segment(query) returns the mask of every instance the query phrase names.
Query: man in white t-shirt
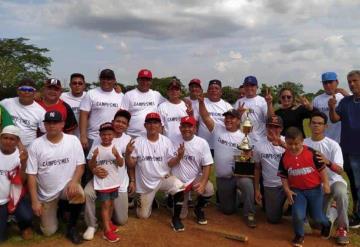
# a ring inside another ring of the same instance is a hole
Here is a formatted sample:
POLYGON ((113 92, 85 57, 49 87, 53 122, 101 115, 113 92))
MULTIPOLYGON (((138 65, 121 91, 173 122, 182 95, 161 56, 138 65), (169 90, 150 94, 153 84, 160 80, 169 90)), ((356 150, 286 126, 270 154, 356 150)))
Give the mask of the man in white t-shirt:
POLYGON ((123 93, 118 93, 114 90, 114 86, 116 82, 115 74, 113 70, 109 69, 105 69, 101 71, 99 76, 100 86, 87 92, 86 96, 83 99, 80 104, 80 140, 83 148, 88 150, 92 145, 93 140, 98 136, 98 131, 100 124, 111 121, 116 112, 118 111, 121 105, 123 97, 123 93))
MULTIPOLYGON (((20 140, 20 129, 13 125, 9 125, 4 128, 0 134, 0 244, 6 240, 6 234, 9 211, 9 204, 15 205, 15 201, 10 199, 11 188, 12 186, 12 181, 17 176, 21 178, 21 182, 25 182, 26 177, 24 173, 28 156, 26 150, 19 150, 17 147, 20 140)), ((11 208, 11 212, 15 217, 23 238, 25 240, 31 239, 33 234, 31 229, 33 216, 30 202, 27 196, 22 195, 19 201, 16 202, 16 209, 11 208)))
MULTIPOLYGON (((121 184, 118 190, 118 196, 114 201, 114 205, 113 220, 115 224, 123 225, 127 223, 128 217, 128 190, 130 195, 135 192, 135 173, 133 168, 128 170, 126 166, 118 167, 118 175, 121 179, 121 184)), ((115 134, 115 138, 113 139, 113 143, 123 156, 125 155, 126 147, 131 140, 130 136, 125 133, 131 118, 130 113, 125 110, 119 110, 115 115, 112 122, 115 134)), ((92 240, 97 227, 97 220, 95 212, 95 202, 97 198, 94 188, 93 180, 90 180, 87 184, 85 188, 86 203, 85 204, 85 221, 88 227, 82 236, 86 240, 92 240)), ((97 166, 90 171, 98 178, 105 178, 108 176, 108 172, 100 166, 97 166)), ((93 151, 95 146, 100 145, 100 138, 96 138, 89 152, 89 156, 93 151)))
POLYGON ((181 138, 175 142, 175 148, 184 145, 185 152, 183 157, 178 164, 171 168, 171 173, 186 185, 184 201, 182 211, 180 216, 183 218, 187 217, 188 207, 187 203, 189 198, 187 195, 193 190, 198 196, 194 211, 196 217, 197 223, 203 225, 207 224, 203 208, 214 193, 214 189, 212 184, 209 179, 212 164, 214 163, 208 143, 202 138, 195 135, 196 131, 196 121, 194 117, 191 116, 181 117, 181 122, 179 127, 181 134, 181 138))
POLYGON ((203 97, 199 97, 199 112, 202 120, 208 129, 214 137, 214 152, 215 168, 217 188, 217 194, 219 201, 219 209, 225 214, 234 214, 237 208, 236 204, 237 198, 237 189, 240 189, 244 203, 243 212, 247 225, 252 228, 256 227, 253 179, 249 177, 234 176, 234 165, 235 167, 234 155, 239 155, 239 151, 237 147, 242 141, 245 136, 239 129, 241 120, 240 114, 237 110, 233 109, 223 113, 224 118, 224 122, 221 124, 216 123, 206 109, 203 97))
POLYGON ((172 79, 167 88, 168 100, 160 104, 158 108, 158 112, 159 112, 162 120, 163 128, 163 134, 173 141, 181 139, 181 134, 179 129, 180 123, 181 118, 188 115, 187 111, 187 107, 184 101, 182 101, 180 97, 181 95, 181 85, 180 81, 176 78, 172 79))
POLYGON ((27 148, 34 141, 41 132, 45 132, 42 122, 46 111, 36 102, 34 101, 34 97, 36 92, 35 83, 32 79, 23 79, 18 85, 17 93, 19 97, 3 99, 0 104, 5 107, 11 116, 15 125, 20 128, 21 132, 20 135, 20 139, 23 145, 27 148))
MULTIPOLYGON (((220 80, 215 79, 210 81, 209 82, 207 93, 207 98, 204 99, 205 106, 207 111, 210 115, 214 122, 218 125, 224 125, 224 118, 223 114, 229 110, 233 107, 227 102, 221 99, 222 91, 222 84, 220 80)), ((211 150, 215 149, 214 148, 213 139, 212 135, 206 126, 202 118, 198 118, 199 123, 198 136, 203 138, 208 141, 211 150)))
POLYGON ((324 205, 324 211, 327 212, 329 220, 333 223, 337 218, 337 223, 336 240, 337 244, 345 245, 349 243, 349 238, 347 237, 347 233, 349 226, 349 222, 347 214, 348 208, 348 203, 347 184, 341 175, 343 171, 343 155, 339 144, 335 141, 325 136, 325 131, 328 119, 325 113, 319 112, 314 112, 310 119, 311 138, 307 138, 304 140, 304 144, 318 151, 317 155, 324 164, 326 164, 326 169, 329 180, 329 182, 331 193, 325 196, 324 205), (336 209, 331 206, 332 199, 336 202, 336 209))
POLYGON ((152 72, 147 69, 143 69, 138 72, 137 81, 138 84, 136 88, 125 93, 121 107, 123 109, 129 111, 132 117, 127 132, 130 136, 135 137, 142 136, 146 136, 146 131, 143 124, 146 115, 151 112, 157 112, 157 109, 160 104, 165 101, 165 98, 161 96, 159 92, 150 89, 152 81, 152 72))
MULTIPOLYGON (((339 82, 338 81, 336 72, 324 72, 321 77, 323 88, 325 92, 322 94, 315 97, 313 101, 313 106, 317 108, 320 111, 325 113, 329 118, 329 108, 328 103, 329 99, 335 96, 337 102, 336 107, 340 101, 344 96, 348 96, 350 94, 346 90, 338 87, 339 82)), ((327 127, 325 131, 325 136, 329 137, 339 143, 340 143, 341 127, 341 122, 333 123, 329 122, 327 127)))
POLYGON ((238 99, 235 104, 234 108, 240 112, 242 116, 242 120, 243 122, 247 115, 251 121, 253 125, 253 129, 249 136, 256 142, 266 135, 265 127, 265 123, 267 118, 267 104, 264 98, 258 95, 257 96, 258 83, 257 78, 253 76, 248 76, 244 79, 243 86, 244 84, 245 97, 238 99))
POLYGON ((260 190, 260 178, 262 174, 264 189, 264 193, 265 211, 268 222, 274 224, 279 223, 282 217, 283 205, 286 199, 281 180, 277 174, 278 172, 278 168, 281 157, 285 150, 285 143, 284 138, 280 136, 280 134, 283 128, 283 123, 281 117, 275 115, 269 118, 266 123, 266 137, 261 140, 262 141, 257 142, 254 148, 255 174, 254 182, 255 186, 255 199, 260 205, 262 201, 262 196, 260 190))
MULTIPOLYGON (((73 73, 70 77, 70 92, 65 92, 61 94, 60 98, 70 106, 75 116, 77 122, 79 123, 80 105, 80 104, 82 100, 85 96, 86 95, 85 88, 86 88, 85 79, 84 75, 80 73, 73 73)), ((79 139, 80 135, 79 127, 78 127, 74 130, 74 133, 79 139)))
POLYGON ((201 80, 196 78, 192 79, 191 79, 188 85, 189 89, 189 97, 186 97, 186 99, 190 100, 192 105, 193 113, 194 118, 198 121, 199 117, 198 104, 198 97, 203 94, 203 90, 201 84, 201 80))
POLYGON ((182 144, 177 151, 174 148, 172 143, 167 137, 160 134, 161 130, 161 116, 157 113, 153 112, 146 115, 144 125, 147 132, 145 137, 141 136, 130 142, 127 147, 125 156, 128 167, 135 167, 136 185, 136 191, 139 195, 139 199, 137 205, 137 216, 140 218, 148 218, 151 214, 151 207, 157 191, 163 191, 173 196, 174 200, 173 216, 171 222, 174 231, 184 231, 184 227, 181 221, 180 216, 184 194, 184 185, 179 179, 174 176, 170 175, 170 168, 179 163, 184 154, 184 147, 182 144))
POLYGON ((68 223, 66 237, 75 244, 81 243, 81 238, 76 228, 76 223, 81 211, 82 205, 85 201, 84 192, 80 184, 81 177, 84 171, 85 158, 83 152, 80 142, 76 136, 68 134, 62 132, 65 123, 60 112, 56 111, 50 111, 45 114, 44 121, 46 134, 36 139, 31 145, 29 149, 29 157, 26 170, 28 177, 28 185, 31 198, 32 208, 35 215, 40 217, 40 228, 44 235, 49 236, 55 233, 58 229, 57 206, 59 199, 65 200, 69 201, 70 218, 68 223))

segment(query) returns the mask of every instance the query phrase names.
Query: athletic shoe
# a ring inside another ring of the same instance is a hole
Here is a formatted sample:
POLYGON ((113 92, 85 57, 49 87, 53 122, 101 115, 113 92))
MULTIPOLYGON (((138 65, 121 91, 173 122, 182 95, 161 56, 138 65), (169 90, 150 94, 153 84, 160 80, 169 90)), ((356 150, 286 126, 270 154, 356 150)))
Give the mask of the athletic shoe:
POLYGON ((251 228, 255 228, 257 226, 255 218, 255 216, 251 214, 247 216, 246 221, 247 226, 251 228))
POLYGON ((194 212, 196 219, 197 223, 201 225, 206 225, 207 223, 207 218, 206 220, 204 212, 203 210, 199 208, 195 208, 194 211, 194 212))
POLYGON ((301 236, 296 235, 292 241, 292 245, 296 247, 302 247, 304 242, 304 238, 305 237, 301 236))
POLYGON ((77 245, 82 243, 82 239, 80 235, 75 227, 71 227, 67 230, 66 237, 66 238, 70 240, 72 243, 77 245))
POLYGON ((114 232, 118 232, 119 230, 117 226, 110 221, 109 225, 110 229, 110 231, 114 232))
POLYGON ((88 240, 92 240, 94 237, 95 231, 96 233, 96 228, 89 226, 83 234, 83 239, 88 240))
POLYGON ((104 232, 103 237, 106 240, 112 243, 117 242, 120 240, 120 239, 117 234, 111 231, 107 231, 109 232, 104 232))
POLYGON ((344 228, 340 227, 339 227, 336 232, 336 238, 335 236, 336 242, 339 245, 345 245, 349 243, 349 238, 347 236, 347 232, 344 228))
POLYGON ((350 218, 349 223, 349 227, 355 229, 360 227, 360 217, 356 216, 358 215, 354 215, 350 218))
POLYGON ((333 222, 329 221, 328 220, 329 224, 328 226, 323 226, 321 230, 321 234, 322 238, 327 239, 329 239, 330 238, 333 225, 333 222))
POLYGON ((173 217, 171 223, 171 225, 174 231, 177 232, 184 231, 185 229, 185 228, 180 219, 181 218, 173 217))

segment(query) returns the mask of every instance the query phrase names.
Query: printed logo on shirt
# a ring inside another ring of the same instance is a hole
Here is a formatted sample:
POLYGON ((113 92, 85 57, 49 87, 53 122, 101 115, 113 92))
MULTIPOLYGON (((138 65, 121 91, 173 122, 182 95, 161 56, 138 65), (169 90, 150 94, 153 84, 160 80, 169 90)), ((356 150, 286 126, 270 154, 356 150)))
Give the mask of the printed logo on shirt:
POLYGON ((217 141, 221 144, 234 148, 236 148, 238 144, 237 143, 233 143, 223 139, 222 140, 220 136, 217 141))
POLYGON ((134 102, 134 104, 132 105, 137 106, 142 106, 140 107, 145 106, 155 106, 155 102, 134 102))
POLYGON ((288 170, 288 174, 291 176, 301 176, 313 173, 314 172, 316 171, 311 167, 306 167, 304 168, 296 168, 298 169, 290 168, 288 170))
POLYGON ((96 102, 95 105, 95 106, 100 107, 110 107, 119 108, 119 107, 118 103, 101 102, 100 102, 96 102))
POLYGON ((181 118, 182 117, 168 117, 170 118, 166 118, 167 122, 180 122, 181 118))
POLYGON ((222 117, 222 113, 214 112, 209 112, 209 116, 210 115, 213 117, 222 117))
POLYGON ((281 161, 280 160, 282 156, 282 154, 269 154, 261 153, 261 158, 266 159, 272 159, 277 161, 281 161))
POLYGON ((4 170, 0 170, 0 175, 3 176, 8 176, 9 172, 10 171, 4 170))
POLYGON ((30 120, 27 120, 17 116, 12 116, 14 122, 16 122, 24 125, 30 127, 31 125, 31 124, 30 120))
POLYGON ((185 154, 183 157, 184 160, 193 161, 197 160, 196 159, 195 156, 185 154))
POLYGON ((139 156, 138 155, 137 160, 141 162, 142 161, 159 161, 159 162, 163 161, 163 157, 161 156, 139 156))
POLYGON ((116 165, 116 160, 101 160, 97 161, 97 164, 100 165, 116 165))
POLYGON ((69 163, 69 158, 64 158, 62 159, 54 160, 43 162, 42 165, 44 167, 55 166, 59 165, 63 165, 69 163))

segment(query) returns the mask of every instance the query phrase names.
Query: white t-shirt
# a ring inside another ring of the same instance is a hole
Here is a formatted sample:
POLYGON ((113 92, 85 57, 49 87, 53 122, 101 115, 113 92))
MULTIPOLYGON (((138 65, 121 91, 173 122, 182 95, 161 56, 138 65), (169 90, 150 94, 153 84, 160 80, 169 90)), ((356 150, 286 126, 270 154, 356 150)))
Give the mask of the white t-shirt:
MULTIPOLYGON (((211 101, 207 98, 205 98, 204 102, 207 110, 214 121, 216 126, 217 125, 224 125, 224 118, 223 113, 227 112, 228 110, 233 109, 231 105, 227 102, 221 99, 217 102, 213 102, 211 101)), ((213 149, 214 147, 214 142, 211 134, 202 120, 200 116, 199 119, 199 124, 198 135, 208 141, 210 148, 213 149)))
POLYGON ((10 172, 20 165, 20 163, 19 152, 17 148, 12 154, 4 154, 0 149, 0 205, 4 205, 5 204, 9 201, 10 187, 10 181, 8 177, 9 173, 10 172))
MULTIPOLYGON (((313 106, 317 108, 320 111, 326 114, 328 118, 328 122, 327 123, 328 127, 325 131, 325 136, 326 136, 336 141, 336 142, 340 143, 341 127, 341 120, 336 123, 332 123, 330 120, 329 115, 329 111, 328 102, 331 97, 332 99, 332 95, 329 95, 325 93, 323 93, 323 94, 316 96, 313 101, 313 106)), ((339 104, 340 100, 345 97, 340 93, 336 93, 335 97, 337 101, 336 106, 339 104)))
POLYGON ((84 111, 89 112, 88 129, 88 138, 95 139, 98 135, 98 130, 100 125, 106 122, 111 122, 113 119, 115 114, 120 108, 124 95, 123 93, 117 94, 114 89, 110 92, 105 92, 99 87, 89 91, 86 95, 81 102, 80 106, 80 110, 84 111))
MULTIPOLYGON (((244 103, 245 103, 244 107, 250 110, 249 114, 248 115, 251 122, 252 122, 253 128, 252 132, 248 135, 253 139, 251 140, 257 141, 261 139, 266 136, 266 127, 265 127, 267 115, 267 104, 264 98, 258 95, 256 97, 250 98, 243 97, 243 98, 237 100, 235 104, 235 109, 237 109, 244 103)), ((245 119, 247 114, 243 114, 242 117, 242 123, 245 119)))
MULTIPOLYGON (((279 163, 283 153, 286 152, 284 148, 280 146, 274 146, 266 137, 257 142, 254 148, 254 161, 257 163, 261 163, 263 180, 264 187, 277 187, 282 186, 281 178, 277 175, 278 171, 279 163)), ((284 136, 280 138, 284 141, 284 136)))
POLYGON ((85 165, 85 159, 82 147, 80 141, 75 135, 63 134, 63 138, 60 142, 55 144, 49 141, 45 135, 38 138, 32 143, 29 149, 29 156, 27 164, 26 173, 29 174, 36 175, 38 186, 38 197, 40 201, 50 201, 58 197, 60 192, 64 189, 67 183, 71 180, 78 165, 85 165))
POLYGON ((186 141, 182 140, 182 142, 174 144, 176 145, 176 151, 180 144, 184 143, 185 153, 179 164, 171 169, 171 173, 181 181, 187 185, 193 182, 195 178, 202 174, 202 166, 208 166, 214 163, 210 150, 209 146, 206 140, 198 136, 194 136, 190 141, 186 141))
POLYGON ((191 101, 193 112, 193 116, 198 122, 199 117, 200 119, 199 112, 199 103, 197 99, 195 100, 193 100, 189 97, 185 97, 185 99, 187 99, 191 101))
POLYGON ((150 89, 148 92, 144 93, 135 88, 135 89, 131 90, 125 94, 121 107, 121 108, 126 110, 131 113, 131 118, 128 129, 127 128, 127 133, 132 136, 146 136, 146 131, 144 125, 145 118, 148 113, 153 112, 157 112, 158 105, 165 101, 165 97, 164 99, 159 92, 150 89))
POLYGON ((24 146, 28 147, 37 137, 37 129, 39 128, 41 132, 45 133, 45 129, 43 123, 44 118, 46 111, 39 104, 34 101, 31 105, 23 105, 19 102, 19 98, 18 97, 14 98, 3 99, 0 103, 7 110, 11 116, 15 125, 21 129, 20 139, 24 146))
POLYGON ((134 150, 131 156, 137 159, 137 162, 135 170, 136 180, 136 189, 137 193, 145 193, 150 191, 156 188, 164 177, 170 173, 170 169, 168 165, 168 161, 174 156, 175 151, 172 142, 166 137, 162 135, 159 135, 159 139, 155 142, 151 142, 145 137, 139 137, 135 139, 134 150))
MULTIPOLYGON (((233 174, 233 170, 235 165, 234 156, 240 154, 240 150, 237 147, 241 142, 245 136, 240 130, 233 132, 227 131, 223 125, 216 125, 213 131, 214 137, 214 154, 216 177, 231 177, 233 174)), ((253 143, 250 144, 253 145, 253 143)))
MULTIPOLYGON (((130 136, 124 133, 123 133, 121 137, 113 139, 112 143, 117 149, 120 154, 121 151, 121 155, 124 156, 126 149, 127 144, 130 142, 131 138, 130 136)), ((119 192, 127 192, 127 190, 129 183, 129 178, 128 176, 126 164, 121 167, 118 167, 118 175, 121 181, 120 187, 119 188, 119 192)), ((98 136, 94 141, 92 146, 89 152, 88 159, 91 159, 92 154, 95 147, 101 144, 101 140, 98 136)))
MULTIPOLYGON (((79 123, 80 108, 80 104, 83 98, 85 97, 86 93, 87 92, 83 92, 82 96, 78 97, 73 96, 71 92, 65 92, 61 94, 60 98, 69 105, 74 113, 77 123, 79 123)), ((74 132, 74 133, 78 138, 80 135, 79 127, 77 127, 74 132)))
POLYGON ((181 135, 179 127, 180 125, 180 121, 182 117, 188 116, 187 111, 186 113, 187 108, 184 102, 182 101, 178 104, 174 104, 168 101, 161 103, 158 108, 159 113, 160 113, 162 124, 164 127, 164 135, 168 137, 169 139, 173 141, 181 138, 181 135))
MULTIPOLYGON (((112 152, 112 150, 115 145, 113 144, 107 147, 104 146, 100 145, 93 146, 92 150, 89 153, 88 157, 89 161, 92 157, 94 151, 97 147, 99 152, 96 160, 97 166, 100 166, 106 170, 109 174, 104 178, 100 178, 95 175, 93 181, 95 190, 104 190, 116 188, 120 187, 121 183, 122 183, 121 178, 119 175, 119 167, 116 163, 116 159, 112 152)), ((121 151, 115 147, 121 156, 121 151)))
MULTIPOLYGON (((304 144, 320 152, 329 160, 334 163, 335 163, 340 166, 343 167, 343 157, 341 149, 339 144, 333 140, 327 137, 326 137, 320 141, 314 141, 310 138, 306 138, 304 141, 304 144)), ((333 183, 338 182, 343 182, 346 186, 346 182, 342 177, 342 176, 332 171, 327 167, 326 166, 326 170, 329 178, 329 181, 330 187, 333 183)))

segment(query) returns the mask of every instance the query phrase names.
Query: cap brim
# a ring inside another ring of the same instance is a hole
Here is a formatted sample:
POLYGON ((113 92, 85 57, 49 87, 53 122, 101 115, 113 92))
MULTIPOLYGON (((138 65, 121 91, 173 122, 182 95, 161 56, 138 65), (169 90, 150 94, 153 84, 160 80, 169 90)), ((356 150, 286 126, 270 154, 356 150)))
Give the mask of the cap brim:
POLYGON ((150 119, 146 119, 145 122, 145 123, 148 122, 153 121, 157 121, 161 123, 161 119, 157 118, 148 118, 150 119))

